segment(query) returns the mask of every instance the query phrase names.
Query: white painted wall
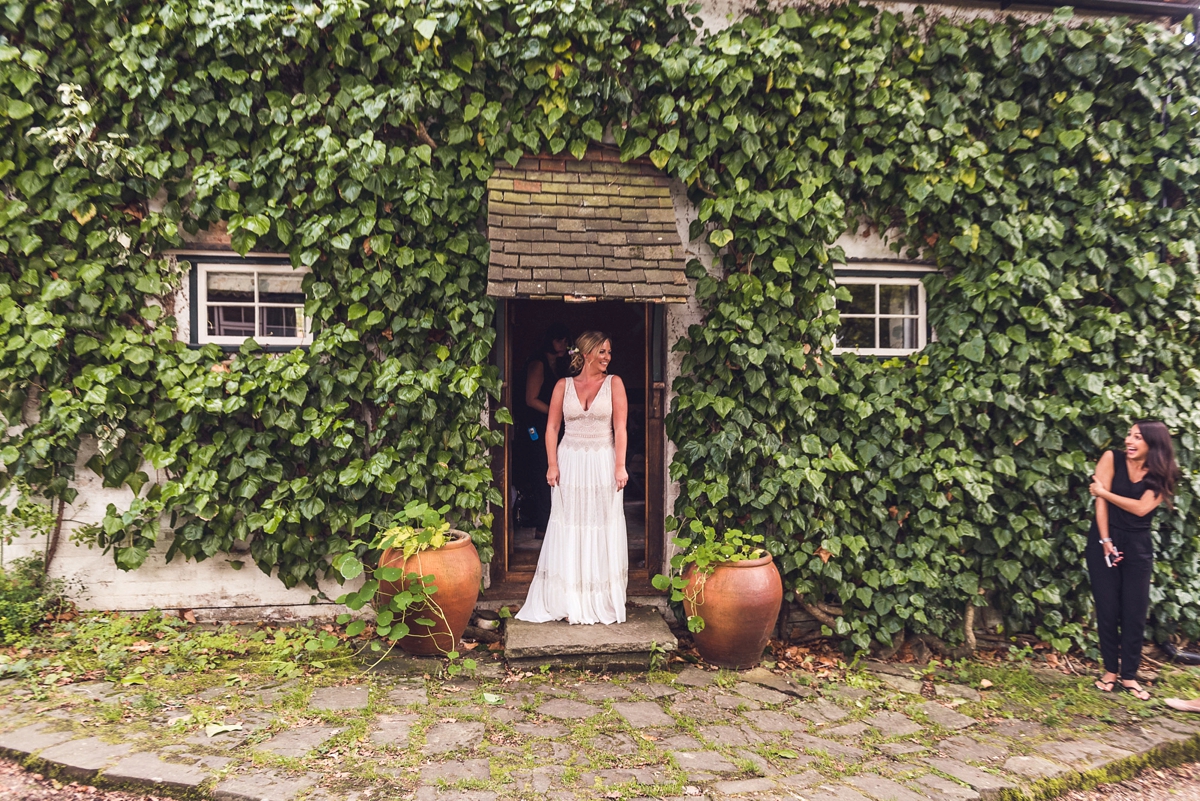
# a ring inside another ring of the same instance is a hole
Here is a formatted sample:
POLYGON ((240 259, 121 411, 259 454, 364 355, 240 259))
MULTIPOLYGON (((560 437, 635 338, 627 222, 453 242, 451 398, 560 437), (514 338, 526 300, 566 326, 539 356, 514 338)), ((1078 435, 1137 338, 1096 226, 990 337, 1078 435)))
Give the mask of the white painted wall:
MULTIPOLYGON (((247 554, 222 554, 202 562, 189 562, 179 557, 167 564, 164 557, 172 534, 164 528, 162 539, 142 567, 129 573, 116 568, 112 555, 71 541, 71 535, 79 526, 100 521, 109 503, 120 509, 127 508, 133 496, 128 488, 103 488, 101 478, 84 465, 95 452, 94 443, 85 443, 76 464, 75 487, 80 491, 75 503, 67 506, 59 547, 50 567, 51 577, 65 579, 72 597, 81 608, 132 611, 151 609, 193 609, 197 619, 246 619, 293 620, 314 617, 329 617, 349 610, 331 603, 309 604, 315 592, 306 587, 288 590, 275 578, 261 572, 247 554), (233 569, 228 562, 240 558, 246 565, 240 570, 233 569)), ((5 563, 17 558, 43 554, 46 539, 24 536, 2 550, 5 563)), ((321 588, 332 598, 338 597, 344 590, 331 581, 321 588)), ((152 476, 154 472, 147 464, 143 468, 152 476)))

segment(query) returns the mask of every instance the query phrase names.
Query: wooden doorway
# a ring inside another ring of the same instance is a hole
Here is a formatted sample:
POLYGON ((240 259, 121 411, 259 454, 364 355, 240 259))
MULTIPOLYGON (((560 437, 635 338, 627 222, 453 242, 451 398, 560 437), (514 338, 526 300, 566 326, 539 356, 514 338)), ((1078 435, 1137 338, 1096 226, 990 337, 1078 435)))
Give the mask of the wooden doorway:
MULTIPOLYGON (((629 596, 655 593, 649 579, 662 570, 665 491, 664 369, 665 315, 662 305, 616 301, 578 302, 515 299, 499 302, 496 353, 503 379, 502 404, 520 418, 518 404, 524 403, 526 361, 538 350, 547 329, 555 322, 566 326, 573 336, 588 329, 603 330, 611 336, 614 354, 610 372, 623 378, 629 401, 629 443, 626 463, 631 478, 624 497, 629 546, 629 596)), ((523 600, 535 570, 542 542, 533 528, 518 518, 520 496, 529 480, 520 460, 527 457, 529 444, 517 439, 529 435, 520 425, 504 425, 505 443, 493 454, 493 470, 498 491, 506 501, 504 509, 496 509, 493 526, 495 553, 491 567, 492 585, 487 594, 493 600, 523 600)))

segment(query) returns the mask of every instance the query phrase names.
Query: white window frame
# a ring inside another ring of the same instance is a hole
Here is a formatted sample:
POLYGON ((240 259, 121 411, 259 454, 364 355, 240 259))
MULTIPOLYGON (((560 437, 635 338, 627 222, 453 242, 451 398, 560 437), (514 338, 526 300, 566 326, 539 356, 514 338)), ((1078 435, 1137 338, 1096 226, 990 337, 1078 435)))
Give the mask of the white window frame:
POLYGON ((210 272, 255 274, 254 287, 254 300, 250 302, 213 302, 214 306, 251 306, 255 308, 256 330, 261 308, 295 308, 289 304, 260 303, 259 298, 259 283, 256 275, 261 273, 281 275, 307 274, 311 271, 306 267, 294 268, 289 262, 240 262, 226 259, 222 260, 192 259, 194 267, 197 271, 196 296, 193 300, 197 305, 196 323, 197 327, 196 340, 199 344, 240 345, 250 339, 265 347, 278 346, 310 346, 313 340, 311 318, 305 316, 305 335, 301 337, 268 337, 257 334, 248 337, 230 336, 214 336, 207 333, 209 303, 207 295, 207 277, 210 272))
POLYGON ((833 354, 854 353, 859 355, 882 356, 906 356, 923 350, 929 342, 929 331, 927 301, 927 294, 922 278, 933 270, 923 267, 892 267, 882 268, 874 266, 856 266, 858 273, 847 270, 844 274, 839 271, 835 276, 835 285, 872 285, 877 287, 883 285, 916 286, 918 291, 917 315, 884 314, 879 311, 879 293, 877 288, 875 292, 875 314, 850 314, 839 312, 839 320, 852 319, 875 319, 875 342, 880 342, 879 320, 883 318, 894 318, 899 317, 917 320, 917 346, 913 348, 886 348, 878 347, 868 348, 834 347, 833 354), (879 272, 889 272, 888 276, 880 276, 879 272), (872 274, 861 274, 868 271, 872 274))

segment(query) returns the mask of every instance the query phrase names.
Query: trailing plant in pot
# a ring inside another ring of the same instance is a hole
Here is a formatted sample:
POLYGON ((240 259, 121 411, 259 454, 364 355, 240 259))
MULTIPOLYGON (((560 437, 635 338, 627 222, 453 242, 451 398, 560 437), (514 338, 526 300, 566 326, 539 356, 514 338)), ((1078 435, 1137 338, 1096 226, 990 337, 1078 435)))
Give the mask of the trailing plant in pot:
MULTIPOLYGON (((770 553, 763 546, 765 537, 735 529, 719 532, 694 519, 687 528, 693 536, 674 536, 673 542, 680 550, 671 560, 671 574, 654 576, 653 585, 660 590, 670 590, 672 601, 682 603, 697 648, 705 660, 724 667, 743 668, 757 665, 778 617, 783 595, 781 578, 770 553)), ((684 528, 672 519, 668 522, 671 527, 684 528)))
MULTIPOLYGON (((356 540, 349 543, 349 550, 336 556, 332 563, 344 580, 356 579, 368 569, 355 553, 364 544, 370 553, 379 553, 377 565, 359 590, 340 595, 337 601, 356 611, 371 603, 376 609, 376 634, 414 655, 444 655, 453 660, 459 656, 456 650, 477 600, 482 572, 480 560, 469 535, 453 528, 444 517, 450 507, 435 509, 423 502, 411 501, 395 519, 369 542, 356 540)), ((365 631, 365 621, 353 621, 346 630, 353 637, 365 631)), ((339 616, 339 623, 349 622, 351 614, 339 616)), ((381 649, 379 641, 373 641, 372 649, 381 649)))

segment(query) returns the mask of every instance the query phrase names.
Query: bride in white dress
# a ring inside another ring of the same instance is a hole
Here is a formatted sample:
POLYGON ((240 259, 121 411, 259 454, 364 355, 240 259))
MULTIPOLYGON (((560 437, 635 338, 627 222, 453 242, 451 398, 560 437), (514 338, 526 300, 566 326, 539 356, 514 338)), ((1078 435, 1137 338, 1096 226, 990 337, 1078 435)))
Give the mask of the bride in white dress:
POLYGON ((607 375, 612 346, 604 333, 589 331, 577 336, 571 364, 580 374, 559 380, 553 391, 545 439, 548 461, 547 481, 552 488, 551 512, 534 579, 517 619, 537 623, 566 619, 570 624, 619 623, 626 620, 625 600, 628 571, 628 552, 622 492, 629 479, 625 466, 627 439, 627 398, 621 378, 607 375), (559 428, 565 420, 565 435, 558 441, 559 428))

